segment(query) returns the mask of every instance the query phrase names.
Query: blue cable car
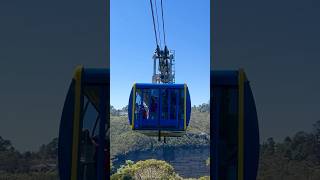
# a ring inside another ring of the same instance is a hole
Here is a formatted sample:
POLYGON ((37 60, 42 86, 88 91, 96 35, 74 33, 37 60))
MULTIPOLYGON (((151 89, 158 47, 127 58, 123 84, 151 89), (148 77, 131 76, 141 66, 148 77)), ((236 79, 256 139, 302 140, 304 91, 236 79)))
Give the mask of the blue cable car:
POLYGON ((90 69, 79 66, 75 71, 74 76, 71 82, 65 101, 61 118, 59 132, 58 155, 58 163, 60 180, 88 180, 105 179, 109 178, 110 167, 109 146, 109 128, 110 122, 108 121, 109 109, 109 69, 90 69))
POLYGON ((138 131, 142 133, 150 136, 177 137, 181 136, 185 133, 190 121, 191 109, 191 102, 189 93, 188 88, 186 84, 149 84, 137 83, 134 84, 130 94, 128 109, 128 115, 129 123, 134 131, 138 131))
POLYGON ((244 71, 241 69, 237 71, 211 71, 211 93, 211 101, 213 113, 211 117, 211 132, 213 139, 211 142, 211 156, 213 156, 211 165, 214 180, 226 179, 249 180, 256 180, 259 161, 259 147, 260 149, 259 135, 258 118, 254 98, 248 79, 247 79, 244 71))

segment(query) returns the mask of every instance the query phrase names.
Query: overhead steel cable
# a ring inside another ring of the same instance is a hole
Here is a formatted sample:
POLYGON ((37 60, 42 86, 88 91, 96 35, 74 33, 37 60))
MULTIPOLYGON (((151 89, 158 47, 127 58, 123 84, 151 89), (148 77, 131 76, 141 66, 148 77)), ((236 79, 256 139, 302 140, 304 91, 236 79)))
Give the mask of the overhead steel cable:
POLYGON ((153 7, 152 0, 150 0, 150 3, 152 14, 153 23, 155 36, 157 48, 159 46, 158 41, 157 35, 155 22, 154 15, 153 7))
POLYGON ((165 29, 165 25, 163 13, 163 4, 162 0, 161 1, 161 7, 162 21, 163 29, 164 43, 165 47, 166 45, 166 38, 165 29))
POLYGON ((159 27, 158 13, 157 10, 158 12, 158 7, 156 2, 158 1, 156 0, 154 0, 155 4, 155 10, 156 14, 157 26, 158 34, 160 49, 162 45, 161 42, 161 35, 159 27))

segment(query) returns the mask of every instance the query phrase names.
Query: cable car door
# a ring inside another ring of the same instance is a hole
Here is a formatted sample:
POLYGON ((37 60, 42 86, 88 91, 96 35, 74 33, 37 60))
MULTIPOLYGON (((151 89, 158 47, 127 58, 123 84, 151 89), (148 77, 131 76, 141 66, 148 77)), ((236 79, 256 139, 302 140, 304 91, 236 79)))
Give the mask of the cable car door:
POLYGON ((259 156, 259 149, 260 145, 259 140, 259 136, 258 119, 253 96, 249 83, 243 70, 237 71, 213 71, 211 76, 213 86, 211 94, 213 97, 213 116, 211 116, 213 124, 211 131, 214 137, 211 145, 213 145, 213 159, 212 157, 213 177, 214 180, 256 180, 257 175, 259 156))
POLYGON ((165 130, 178 130, 182 128, 183 130, 183 124, 181 124, 181 118, 183 122, 183 116, 180 115, 184 113, 181 113, 181 109, 183 112, 183 103, 184 101, 183 94, 180 87, 180 89, 168 88, 164 88, 166 89, 161 89, 160 94, 161 92, 160 99, 160 115, 159 120, 160 118, 159 126, 160 124, 160 129, 165 130))

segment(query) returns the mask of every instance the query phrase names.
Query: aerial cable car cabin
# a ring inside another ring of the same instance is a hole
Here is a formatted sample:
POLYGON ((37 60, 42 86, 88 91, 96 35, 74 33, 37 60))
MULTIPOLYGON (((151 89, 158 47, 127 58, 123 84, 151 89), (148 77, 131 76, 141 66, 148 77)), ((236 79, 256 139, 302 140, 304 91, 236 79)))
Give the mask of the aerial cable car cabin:
POLYGON ((190 121, 191 109, 191 104, 190 95, 186 84, 150 84, 136 83, 131 90, 128 107, 128 117, 132 130, 136 131, 152 136, 168 136, 172 137, 179 136, 183 135, 185 133, 190 121))
POLYGON ((80 66, 76 68, 76 69, 68 90, 65 100, 61 117, 59 132, 58 155, 58 165, 59 175, 61 180, 85 180, 106 179, 109 174, 110 169, 109 150, 109 124, 107 116, 109 115, 109 69, 100 69, 84 68, 80 66))
POLYGON ((213 137, 211 144, 211 157, 211 166, 212 178, 215 180, 225 179, 244 180, 256 180, 259 161, 259 147, 260 149, 259 135, 258 118, 254 98, 249 81, 246 76, 244 71, 241 68, 240 70, 230 71, 211 71, 211 84, 214 88, 211 88, 211 101, 213 113, 213 116, 210 117, 211 121, 211 133, 213 137))
POLYGON ((191 99, 187 84, 175 84, 175 73, 174 69, 175 60, 173 51, 169 51, 165 45, 164 50, 160 50, 158 46, 153 58, 154 60, 152 83, 135 83, 131 90, 128 105, 128 120, 132 130, 142 133, 149 136, 158 136, 160 141, 160 137, 178 137, 185 134, 190 121, 191 113, 191 99))

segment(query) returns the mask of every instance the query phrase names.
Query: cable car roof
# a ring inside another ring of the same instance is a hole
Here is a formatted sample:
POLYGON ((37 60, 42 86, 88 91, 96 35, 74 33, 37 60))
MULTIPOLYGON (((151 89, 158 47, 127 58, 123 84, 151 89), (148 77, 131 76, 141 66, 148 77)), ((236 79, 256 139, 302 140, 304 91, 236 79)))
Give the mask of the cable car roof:
POLYGON ((150 84, 146 83, 137 83, 135 84, 136 88, 148 88, 157 89, 170 88, 174 88, 176 89, 181 88, 185 88, 183 87, 187 84, 162 84, 148 83, 150 84))
MULTIPOLYGON (((239 71, 235 70, 217 70, 210 72, 213 74, 211 74, 213 81, 213 86, 237 86, 238 84, 238 75, 239 71)), ((248 81, 245 74, 245 81, 248 82, 248 81)))

